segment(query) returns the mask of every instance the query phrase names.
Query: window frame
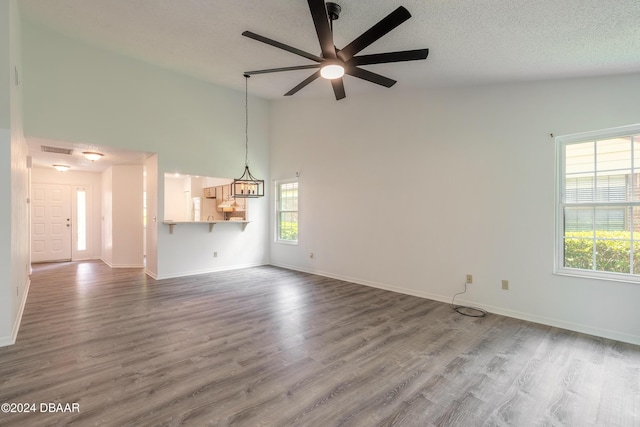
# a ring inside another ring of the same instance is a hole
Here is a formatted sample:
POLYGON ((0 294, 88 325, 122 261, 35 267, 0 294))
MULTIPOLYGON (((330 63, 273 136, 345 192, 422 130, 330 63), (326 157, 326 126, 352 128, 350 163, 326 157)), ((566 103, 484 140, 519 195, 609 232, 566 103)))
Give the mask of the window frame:
POLYGON ((275 213, 274 236, 274 242, 277 243, 292 245, 299 245, 300 229, 299 231, 300 217, 300 184, 298 178, 290 178, 292 179, 275 180, 275 213), (280 215, 283 212, 295 212, 298 216, 298 232, 296 240, 281 239, 280 234, 281 226, 280 215), (296 183, 297 189, 297 210, 282 210, 280 202, 281 198, 282 185, 296 183))
MULTIPOLYGON (((556 152, 555 185, 555 235, 554 274, 604 280, 634 283, 640 283, 640 274, 613 272, 583 269, 564 266, 565 237, 564 222, 564 208, 568 206, 579 207, 622 207, 626 209, 632 206, 640 210, 640 200, 621 202, 601 202, 595 201, 584 203, 568 203, 563 201, 566 175, 566 160, 564 147, 571 144, 605 140, 620 137, 640 135, 640 124, 619 127, 555 137, 556 152)), ((640 173, 640 165, 634 165, 633 158, 633 144, 632 147, 631 171, 640 173)), ((597 177, 598 170, 593 171, 597 177)), ((596 219, 594 216, 594 228, 596 219)))

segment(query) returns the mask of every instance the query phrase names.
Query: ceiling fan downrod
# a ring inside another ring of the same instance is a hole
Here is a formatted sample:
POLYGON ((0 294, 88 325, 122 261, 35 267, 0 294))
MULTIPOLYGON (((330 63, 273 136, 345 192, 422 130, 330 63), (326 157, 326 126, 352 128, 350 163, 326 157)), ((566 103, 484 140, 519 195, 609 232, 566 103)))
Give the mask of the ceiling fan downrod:
POLYGON ((338 19, 341 11, 341 6, 336 3, 330 2, 326 2, 325 4, 327 12, 330 22, 330 29, 332 33, 333 31, 333 21, 338 19))

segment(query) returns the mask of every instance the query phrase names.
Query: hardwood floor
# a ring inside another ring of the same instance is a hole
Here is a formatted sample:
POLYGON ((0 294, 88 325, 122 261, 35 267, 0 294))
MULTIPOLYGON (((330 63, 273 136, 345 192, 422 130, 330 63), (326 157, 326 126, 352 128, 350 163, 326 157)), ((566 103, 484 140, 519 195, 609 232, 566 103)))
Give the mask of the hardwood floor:
POLYGON ((177 425, 266 426, 640 426, 640 347, 490 314, 484 318, 461 317, 446 304, 274 267, 261 267, 154 282, 137 269, 113 270, 98 262, 35 265, 29 297, 16 345, 0 349, 0 403, 36 403, 36 413, 0 413, 0 425, 39 426, 63 425, 138 426, 177 425), (79 412, 42 412, 40 403, 78 403, 79 412))

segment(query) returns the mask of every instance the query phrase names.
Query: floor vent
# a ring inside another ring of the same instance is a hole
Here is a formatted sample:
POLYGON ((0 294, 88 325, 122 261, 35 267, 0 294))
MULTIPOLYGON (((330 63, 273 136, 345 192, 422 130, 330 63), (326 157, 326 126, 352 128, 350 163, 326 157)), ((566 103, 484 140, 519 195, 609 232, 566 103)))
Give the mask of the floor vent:
POLYGON ((41 145, 41 149, 43 152, 61 154, 71 155, 73 153, 73 149, 61 148, 57 147, 47 146, 41 145))

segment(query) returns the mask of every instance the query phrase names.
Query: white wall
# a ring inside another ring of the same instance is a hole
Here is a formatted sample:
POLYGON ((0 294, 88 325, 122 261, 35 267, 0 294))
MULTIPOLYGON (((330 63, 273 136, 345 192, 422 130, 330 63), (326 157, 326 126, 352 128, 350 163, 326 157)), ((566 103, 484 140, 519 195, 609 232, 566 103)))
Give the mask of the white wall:
MULTIPOLYGON (((25 87, 25 133, 30 136, 101 145, 114 146, 158 154, 157 175, 162 178, 166 172, 232 178, 241 176, 244 166, 244 93, 212 85, 109 52, 95 49, 23 20, 25 80, 29 82, 25 87)), ((222 224, 209 233, 207 225, 197 224, 177 226, 174 234, 169 234, 169 227, 161 223, 164 217, 163 180, 159 178, 157 208, 157 278, 168 277, 268 263, 268 200, 256 199, 249 201, 252 221, 242 233, 238 224, 222 224), (218 257, 213 259, 213 252, 218 252, 218 257)), ((268 180, 268 102, 250 96, 249 153, 252 173, 268 180)))
POLYGON ((113 181, 112 188, 112 214, 113 252, 111 266, 120 268, 137 267, 144 267, 144 249, 143 245, 144 239, 143 212, 143 165, 116 165, 111 168, 113 170, 112 177, 113 181))
MULTIPOLYGON (((12 336, 12 332, 15 316, 13 301, 13 286, 11 274, 11 240, 12 236, 11 229, 11 205, 3 202, 0 206, 0 271, 3 272, 0 283, 0 346, 11 344, 15 341, 12 336)), ((11 170, 10 166, 11 152, 11 137, 10 130, 0 128, 0 161, 2 162, 0 168, 0 181, 2 190, 2 194, 4 198, 10 197, 11 191, 11 170)), ((0 16, 3 16, 2 9, 0 9, 0 16)), ((0 64, 4 63, 1 57, 0 59, 0 64)), ((0 2, 0 8, 4 6, 0 2)), ((4 28, 1 24, 0 28, 4 28)))
POLYGON ((101 173, 103 190, 102 203, 102 260, 112 268, 135 268, 144 266, 144 234, 143 215, 144 165, 115 165, 109 167, 101 173))
POLYGON ((146 174, 145 181, 145 188, 147 195, 147 216, 146 239, 146 273, 150 276, 156 278, 158 273, 157 256, 157 230, 158 214, 157 203, 158 189, 157 154, 145 160, 145 170, 146 174))
POLYGON ((102 246, 101 230, 102 178, 100 173, 76 171, 70 170, 62 173, 52 168, 34 167, 31 174, 31 183, 55 184, 68 185, 74 187, 87 187, 91 196, 89 209, 90 215, 87 219, 88 230, 90 233, 90 246, 89 257, 95 259, 101 258, 102 246))
POLYGON ((164 177, 164 219, 168 221, 186 221, 188 220, 184 203, 185 201, 185 181, 190 177, 182 176, 177 177, 170 175, 164 177))
POLYGON ((11 117, 10 110, 11 71, 11 62, 10 62, 12 38, 10 29, 12 24, 10 6, 12 2, 8 0, 0 0, 0 65, 1 63, 0 72, 0 129, 9 129, 11 117))
MULTIPOLYGON (((10 111, 10 42, 10 8, 9 1, 3 0, 0 3, 0 163, 0 182, 3 198, 9 198, 11 194, 11 137, 10 122, 11 118, 10 111)), ((11 205, 3 202, 0 206, 0 271, 4 271, 0 284, 0 345, 6 345, 14 342, 11 336, 14 318, 11 267, 11 205)))
POLYGON ((101 213, 101 240, 102 244, 101 253, 101 258, 107 265, 113 265, 113 170, 110 166, 102 172, 101 177, 102 194, 101 213))
POLYGON ((465 274, 473 274, 474 283, 460 299, 494 312, 640 344, 640 286, 634 284, 553 276, 554 248, 554 197, 555 149, 550 133, 560 135, 631 124, 640 122, 640 74, 617 77, 567 80, 404 93, 380 88, 379 94, 334 101, 329 92, 323 100, 289 99, 271 104, 271 178, 276 179, 292 178, 300 171, 300 245, 271 244, 271 263, 448 302, 456 292, 462 291, 465 274), (510 280, 510 291, 501 290, 501 279, 510 280))
POLYGON ((29 173, 26 162, 27 150, 23 132, 22 89, 21 79, 16 83, 15 70, 22 77, 21 26, 18 7, 16 0, 0 0, 0 188, 5 198, 5 202, 0 209, 0 276, 0 346, 15 343, 29 285, 29 253, 30 247, 28 217, 28 179, 29 173))

